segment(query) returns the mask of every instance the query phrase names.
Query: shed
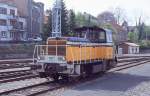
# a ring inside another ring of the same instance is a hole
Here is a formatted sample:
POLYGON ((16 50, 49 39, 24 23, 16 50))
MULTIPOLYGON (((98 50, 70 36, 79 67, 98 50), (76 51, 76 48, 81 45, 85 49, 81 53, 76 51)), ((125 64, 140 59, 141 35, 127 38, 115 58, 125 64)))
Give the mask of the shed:
POLYGON ((138 54, 139 52, 139 47, 141 47, 137 44, 128 42, 123 42, 125 43, 119 44, 119 50, 123 51, 119 53, 126 54, 138 54))

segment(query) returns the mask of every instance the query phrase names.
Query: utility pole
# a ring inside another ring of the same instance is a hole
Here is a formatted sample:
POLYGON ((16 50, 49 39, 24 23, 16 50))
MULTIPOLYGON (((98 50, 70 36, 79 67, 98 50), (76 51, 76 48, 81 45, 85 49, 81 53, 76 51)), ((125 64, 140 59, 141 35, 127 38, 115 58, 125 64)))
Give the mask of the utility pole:
POLYGON ((61 37, 61 12, 62 6, 61 8, 62 4, 62 0, 56 0, 54 4, 54 6, 52 10, 52 37, 61 37))
POLYGON ((148 35, 146 30, 146 41, 148 41, 148 35))

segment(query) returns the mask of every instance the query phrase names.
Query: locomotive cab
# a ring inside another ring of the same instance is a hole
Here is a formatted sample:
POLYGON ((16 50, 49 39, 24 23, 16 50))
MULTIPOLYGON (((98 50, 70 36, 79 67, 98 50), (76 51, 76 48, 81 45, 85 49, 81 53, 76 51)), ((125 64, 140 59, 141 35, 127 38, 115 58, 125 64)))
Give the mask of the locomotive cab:
POLYGON ((96 27, 83 27, 75 29, 75 37, 70 37, 48 38, 47 40, 47 44, 45 45, 36 45, 34 52, 34 55, 33 60, 36 67, 36 72, 38 72, 41 78, 42 77, 50 77, 56 79, 57 79, 61 76, 62 77, 67 76, 71 77, 76 76, 80 76, 87 75, 100 72, 105 71, 114 67, 116 63, 114 63, 114 62, 116 58, 115 50, 112 38, 112 32, 109 30, 96 27))

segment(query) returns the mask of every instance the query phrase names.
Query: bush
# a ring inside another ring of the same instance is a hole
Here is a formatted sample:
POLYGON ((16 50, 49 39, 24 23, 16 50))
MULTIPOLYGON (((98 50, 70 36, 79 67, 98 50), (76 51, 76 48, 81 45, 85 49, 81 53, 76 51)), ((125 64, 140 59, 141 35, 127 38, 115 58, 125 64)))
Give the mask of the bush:
POLYGON ((149 41, 143 40, 139 43, 141 48, 150 48, 150 41, 148 40, 149 41))

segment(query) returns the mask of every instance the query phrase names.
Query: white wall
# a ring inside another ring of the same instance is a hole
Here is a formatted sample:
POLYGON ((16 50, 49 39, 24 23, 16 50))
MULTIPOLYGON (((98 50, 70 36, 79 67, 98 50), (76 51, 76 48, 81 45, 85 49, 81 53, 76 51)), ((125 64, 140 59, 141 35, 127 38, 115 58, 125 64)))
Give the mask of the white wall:
POLYGON ((0 3, 0 7, 6 8, 7 10, 7 14, 10 14, 10 9, 16 10, 15 11, 15 15, 17 16, 18 15, 17 12, 17 8, 13 6, 10 6, 6 4, 0 3))
POLYGON ((22 22, 23 22, 23 28, 27 28, 27 23, 25 18, 19 18, 19 21, 22 22))
POLYGON ((122 55, 123 53, 123 48, 118 48, 118 55, 122 55))
POLYGON ((138 54, 139 52, 139 47, 137 46, 130 46, 128 47, 129 51, 128 49, 128 54, 138 54))

